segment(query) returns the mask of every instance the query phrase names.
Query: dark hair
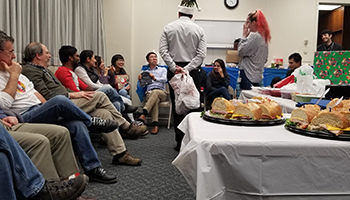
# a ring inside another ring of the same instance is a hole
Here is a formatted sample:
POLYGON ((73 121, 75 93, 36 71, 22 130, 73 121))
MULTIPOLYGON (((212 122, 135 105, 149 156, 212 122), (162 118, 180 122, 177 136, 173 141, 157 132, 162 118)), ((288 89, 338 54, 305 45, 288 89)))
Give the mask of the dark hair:
POLYGON ((32 62, 35 57, 37 54, 42 55, 43 53, 43 51, 42 44, 38 42, 33 42, 29 44, 25 47, 24 54, 24 56, 23 61, 26 62, 32 62))
POLYGON ((332 35, 332 31, 331 31, 327 29, 325 31, 324 29, 321 33, 321 36, 325 34, 332 35))
POLYGON ((191 20, 193 16, 194 15, 187 14, 180 12, 179 13, 180 16, 185 16, 190 18, 191 20))
POLYGON ((149 60, 149 56, 153 54, 157 56, 158 55, 154 52, 149 52, 146 56, 146 60, 148 61, 149 60))
POLYGON ((13 43, 14 43, 14 38, 10 36, 9 36, 4 32, 0 30, 0 50, 5 50, 3 49, 4 47, 5 42, 9 41, 13 43))
POLYGON ((226 68, 225 62, 221 59, 216 59, 214 62, 215 65, 215 62, 218 62, 223 72, 225 77, 229 76, 228 75, 226 68))
POLYGON ((281 78, 277 76, 278 77, 274 77, 271 82, 270 85, 272 89, 274 87, 274 83, 275 84, 282 80, 281 78))
POLYGON ((83 50, 80 54, 80 61, 81 63, 85 63, 88 57, 89 58, 91 59, 93 57, 94 53, 92 50, 83 50))
POLYGON ((123 60, 124 60, 124 57, 120 54, 116 54, 112 57, 111 61, 111 65, 114 66, 115 66, 116 61, 120 59, 123 60))
POLYGON ((101 56, 95 56, 97 67, 101 67, 100 66, 102 62, 102 60, 101 56))
POLYGON ((300 54, 298 53, 295 53, 291 54, 288 58, 289 60, 293 59, 296 63, 300 62, 301 65, 302 61, 302 58, 300 54))
POLYGON ((77 49, 75 47, 67 45, 62 46, 59 50, 59 58, 62 64, 66 63, 67 62, 68 62, 70 56, 72 56, 72 58, 77 51, 77 49))

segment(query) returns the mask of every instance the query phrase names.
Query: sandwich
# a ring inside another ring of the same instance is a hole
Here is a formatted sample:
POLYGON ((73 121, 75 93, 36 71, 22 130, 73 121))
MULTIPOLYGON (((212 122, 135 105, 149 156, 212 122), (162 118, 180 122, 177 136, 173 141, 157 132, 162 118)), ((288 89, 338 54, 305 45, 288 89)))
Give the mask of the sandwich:
POLYGON ((251 99, 253 99, 261 101, 256 103, 266 103, 264 102, 274 101, 265 97, 257 96, 255 96, 251 99))
POLYGON ((282 116, 282 110, 279 104, 274 101, 265 101, 264 103, 258 104, 262 110, 262 119, 267 119, 271 120, 278 119, 282 116))
POLYGON ((349 99, 347 100, 342 100, 343 108, 347 109, 349 112, 350 106, 350 100, 349 99))
POLYGON ((239 105, 235 107, 234 113, 231 118, 232 119, 245 119, 258 120, 262 118, 262 110, 260 106, 256 103, 249 103, 245 104, 239 105))
POLYGON ((326 106, 327 109, 331 109, 329 108, 336 110, 343 107, 343 101, 341 101, 338 105, 334 106, 337 102, 338 102, 339 98, 335 98, 331 100, 326 106))
POLYGON ((348 117, 350 117, 345 115, 347 114, 341 111, 334 111, 322 110, 318 115, 313 118, 309 126, 310 131, 311 130, 327 130, 335 134, 335 135, 339 135, 343 133, 343 131, 349 131, 349 122, 348 117))
POLYGON ((291 118, 289 120, 289 125, 294 125, 298 128, 306 129, 312 120, 320 111, 320 107, 317 105, 307 104, 300 108, 294 109, 291 114, 291 118))
POLYGON ((229 118, 230 116, 227 115, 232 114, 234 114, 233 113, 235 109, 234 105, 229 101, 224 98, 220 97, 216 98, 215 98, 211 106, 212 107, 210 112, 212 116, 213 115, 221 117, 229 118))

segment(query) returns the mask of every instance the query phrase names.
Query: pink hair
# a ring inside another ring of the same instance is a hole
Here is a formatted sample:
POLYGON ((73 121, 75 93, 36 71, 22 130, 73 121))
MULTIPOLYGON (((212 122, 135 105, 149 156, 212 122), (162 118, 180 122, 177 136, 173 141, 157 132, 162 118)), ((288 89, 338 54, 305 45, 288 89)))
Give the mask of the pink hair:
POLYGON ((266 19, 263 13, 260 9, 257 9, 255 12, 251 13, 248 15, 251 21, 256 21, 257 26, 257 30, 262 36, 265 40, 266 43, 269 43, 271 39, 270 31, 267 20, 266 19))

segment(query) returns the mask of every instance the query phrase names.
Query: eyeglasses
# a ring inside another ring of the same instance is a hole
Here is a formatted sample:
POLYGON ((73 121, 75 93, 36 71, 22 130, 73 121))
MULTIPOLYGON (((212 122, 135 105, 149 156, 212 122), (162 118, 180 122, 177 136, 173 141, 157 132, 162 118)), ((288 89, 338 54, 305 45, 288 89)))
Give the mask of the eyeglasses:
POLYGON ((9 50, 4 50, 0 49, 0 51, 2 51, 6 52, 10 55, 14 55, 14 50, 8 51, 9 50))

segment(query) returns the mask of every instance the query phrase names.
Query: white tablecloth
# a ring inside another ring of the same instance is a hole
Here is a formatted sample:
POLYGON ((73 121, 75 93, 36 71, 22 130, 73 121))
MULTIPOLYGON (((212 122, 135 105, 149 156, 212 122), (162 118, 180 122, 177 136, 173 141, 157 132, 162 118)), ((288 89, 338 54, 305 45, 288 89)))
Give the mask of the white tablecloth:
POLYGON ((261 94, 253 90, 242 90, 240 94, 239 99, 246 100, 246 99, 250 99, 255 96, 258 96, 267 97, 274 100, 281 106, 283 113, 291 113, 296 107, 296 102, 293 101, 289 99, 284 99, 280 97, 274 97, 269 95, 261 94))
POLYGON ((208 122, 200 118, 200 113, 190 113, 182 122, 179 127, 185 134, 180 152, 173 163, 182 173, 191 187, 196 193, 198 200, 211 199, 236 199, 240 200, 247 199, 345 199, 350 199, 350 142, 336 141, 302 136, 285 130, 283 125, 264 127, 248 127, 224 125, 208 122))

